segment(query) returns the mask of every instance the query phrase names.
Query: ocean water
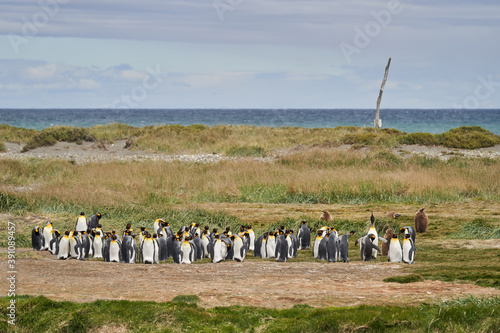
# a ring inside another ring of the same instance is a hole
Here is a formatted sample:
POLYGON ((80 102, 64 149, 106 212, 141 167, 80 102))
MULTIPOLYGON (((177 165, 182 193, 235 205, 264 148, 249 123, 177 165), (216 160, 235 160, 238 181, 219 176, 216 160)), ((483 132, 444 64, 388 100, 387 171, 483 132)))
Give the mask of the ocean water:
MULTIPOLYGON (((365 109, 0 109, 0 124, 40 130, 51 126, 66 125, 80 127, 89 127, 101 124, 122 123, 139 127, 151 125, 172 124, 188 125, 195 124, 203 124, 208 126, 221 125, 247 125, 277 127, 331 128, 339 126, 349 126, 372 127, 375 114, 375 110, 365 109)), ((500 136, 500 109, 461 110, 455 109, 397 109, 390 109, 379 112, 383 128, 393 128, 406 132, 416 132, 441 133, 460 126, 480 126, 500 136)))

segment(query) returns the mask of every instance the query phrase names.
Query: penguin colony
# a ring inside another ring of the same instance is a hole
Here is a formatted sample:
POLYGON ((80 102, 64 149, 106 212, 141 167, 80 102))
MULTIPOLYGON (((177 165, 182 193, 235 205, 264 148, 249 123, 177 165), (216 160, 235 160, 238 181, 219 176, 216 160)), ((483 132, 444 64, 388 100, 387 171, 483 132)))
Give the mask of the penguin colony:
MULTIPOLYGON (((100 221, 102 214, 97 212, 89 220, 82 211, 77 219, 74 231, 65 231, 64 234, 54 228, 52 221, 48 221, 44 227, 37 226, 32 229, 32 246, 35 251, 47 250, 61 260, 72 258, 82 260, 92 257, 102 259, 107 262, 157 264, 170 258, 177 264, 188 264, 204 258, 210 258, 212 263, 216 263, 227 260, 244 261, 248 251, 253 251, 253 257, 273 258, 277 261, 284 262, 297 256, 297 251, 309 249, 311 244, 311 233, 306 221, 303 221, 296 235, 294 231, 281 226, 277 229, 263 234, 256 238, 251 226, 241 226, 238 233, 233 234, 228 226, 221 234, 216 227, 210 231, 209 225, 202 230, 195 222, 188 226, 183 226, 174 234, 169 223, 161 219, 157 219, 152 226, 153 233, 143 226, 135 234, 129 222, 121 233, 103 231, 100 221)), ((377 258, 377 253, 381 252, 377 241, 382 241, 387 250, 387 259, 391 262, 414 263, 415 241, 415 229, 410 226, 400 228, 400 233, 404 236, 402 246, 397 235, 390 228, 384 237, 379 237, 375 227, 375 220, 372 212, 371 219, 371 226, 366 234, 356 240, 355 245, 359 244, 361 261, 370 261, 377 258)), ((349 262, 348 253, 348 239, 357 232, 352 231, 344 235, 339 235, 335 229, 326 226, 317 230, 313 243, 313 257, 319 259, 334 262, 349 262)))

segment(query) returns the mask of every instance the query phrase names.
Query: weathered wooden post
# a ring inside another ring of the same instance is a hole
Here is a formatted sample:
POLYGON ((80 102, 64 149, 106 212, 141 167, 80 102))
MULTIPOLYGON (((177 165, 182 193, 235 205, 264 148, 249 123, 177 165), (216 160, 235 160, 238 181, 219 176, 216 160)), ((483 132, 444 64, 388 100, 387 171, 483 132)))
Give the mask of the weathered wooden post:
POLYGON ((378 129, 382 127, 382 121, 379 116, 380 116, 380 105, 383 92, 386 80, 387 80, 389 68, 391 62, 391 58, 389 58, 387 65, 385 69, 385 74, 382 83, 377 101, 377 105, 375 118, 374 123, 374 127, 378 129))

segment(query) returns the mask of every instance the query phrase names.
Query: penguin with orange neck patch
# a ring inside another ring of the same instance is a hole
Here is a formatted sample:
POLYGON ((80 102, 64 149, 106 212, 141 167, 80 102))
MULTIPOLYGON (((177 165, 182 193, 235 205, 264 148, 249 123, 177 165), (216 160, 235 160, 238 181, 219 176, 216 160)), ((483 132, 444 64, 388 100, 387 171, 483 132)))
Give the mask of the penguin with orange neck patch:
POLYGON ((41 251, 43 248, 44 242, 44 238, 42 230, 40 227, 41 226, 37 226, 32 229, 32 244, 33 250, 37 251, 41 251))

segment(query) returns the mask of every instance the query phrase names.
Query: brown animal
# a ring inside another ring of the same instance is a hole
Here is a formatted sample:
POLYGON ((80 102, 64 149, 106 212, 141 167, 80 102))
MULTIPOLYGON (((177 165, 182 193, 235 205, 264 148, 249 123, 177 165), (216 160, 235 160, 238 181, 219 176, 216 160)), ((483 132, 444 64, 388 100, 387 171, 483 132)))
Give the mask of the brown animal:
POLYGON ((395 219, 399 218, 401 215, 402 214, 398 214, 393 211, 389 212, 385 214, 387 218, 388 217, 395 219))
POLYGON ((428 225, 428 217, 426 213, 424 212, 424 208, 420 208, 418 212, 416 212, 414 220, 415 224, 415 231, 418 233, 425 233, 428 225))
MULTIPOLYGON (((384 238, 390 243, 394 233, 390 227, 388 230, 387 228, 384 238)), ((388 249, 389 247, 387 243, 383 242, 382 241, 381 247, 382 255, 387 255, 388 253, 388 249)))
POLYGON ((324 220, 326 222, 332 221, 333 219, 333 218, 329 212, 325 210, 321 216, 320 219, 324 220))

